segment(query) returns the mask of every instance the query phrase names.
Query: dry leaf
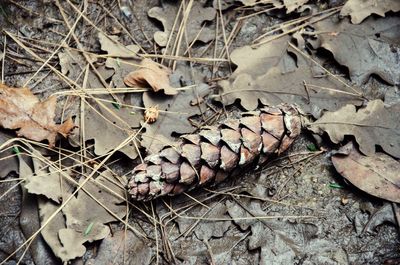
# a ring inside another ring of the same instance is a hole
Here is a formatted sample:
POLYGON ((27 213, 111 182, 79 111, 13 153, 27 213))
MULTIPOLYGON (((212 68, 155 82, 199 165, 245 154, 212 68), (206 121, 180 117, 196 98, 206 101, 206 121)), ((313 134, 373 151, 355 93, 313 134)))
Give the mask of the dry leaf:
POLYGON ((106 35, 102 32, 98 32, 98 38, 101 45, 101 49, 108 52, 108 56, 114 57, 125 58, 137 58, 137 54, 140 49, 137 45, 131 45, 125 46, 119 42, 119 38, 116 36, 110 36, 106 35))
POLYGON ((237 69, 228 80, 224 80, 218 83, 222 88, 221 94, 214 99, 226 104, 233 104, 239 98, 241 106, 248 110, 253 110, 259 107, 259 102, 265 105, 277 105, 281 103, 298 104, 303 111, 310 113, 318 118, 323 110, 335 110, 339 107, 349 103, 360 105, 362 100, 353 90, 343 85, 345 81, 339 77, 335 78, 325 73, 318 65, 314 64, 297 52, 289 49, 290 54, 286 51, 286 47, 282 40, 278 39, 260 46, 254 50, 249 47, 243 47, 232 53, 234 63, 236 60, 239 64, 237 69), (266 61, 265 66, 261 61, 266 61), (240 59, 246 57, 246 59, 240 59))
POLYGON ((17 134, 32 140, 39 141, 47 140, 50 146, 54 146, 58 134, 67 137, 75 126, 71 118, 67 119, 63 124, 58 125, 54 123, 56 103, 57 101, 56 97, 51 97, 44 101, 40 102, 38 98, 27 88, 13 88, 0 84, 0 126, 1 126, 7 129, 18 129, 17 134))
MULTIPOLYGON (((90 100, 87 100, 88 105, 85 105, 85 115, 84 113, 85 124, 83 128, 85 131, 86 142, 88 140, 94 139, 94 150, 95 154, 101 156, 113 150, 121 144, 128 137, 135 132, 136 128, 140 127, 140 121, 142 117, 141 113, 132 112, 131 108, 120 106, 116 103, 104 103, 101 105, 90 100)), ((136 144, 138 145, 135 139, 133 141, 119 150, 130 158, 134 159, 138 156, 136 144)), ((79 145, 79 137, 73 137, 74 145, 79 145)), ((124 104, 132 104, 130 101, 123 101, 124 104)), ((111 100, 108 95, 105 99, 111 100)), ((75 120, 79 121, 80 117, 75 120)))
MULTIPOLYGON (((56 256, 60 258, 65 261, 68 259, 63 259, 63 255, 62 246, 59 240, 58 235, 58 231, 63 228, 65 228, 65 220, 61 211, 52 219, 52 221, 42 229, 41 234, 43 238, 56 256)), ((58 209, 59 205, 50 200, 43 196, 38 196, 38 203, 40 220, 41 224, 45 223, 52 214, 58 209)), ((20 177, 24 178, 28 181, 34 175, 34 171, 32 169, 23 159, 19 159, 19 167, 20 177)), ((70 194, 66 189, 63 194, 66 196, 70 194)), ((44 190, 46 189, 46 185, 42 184, 44 190)), ((35 160, 40 163, 38 159, 35 160)))
POLYGON ((148 88, 149 86, 156 92, 163 90, 166 95, 175 95, 178 93, 176 89, 170 86, 169 76, 171 73, 170 69, 160 64, 156 63, 149 59, 144 58, 142 61, 139 68, 132 72, 127 75, 124 79, 124 83, 129 87, 148 88))
POLYGON ((184 134, 192 132, 194 128, 190 123, 188 119, 193 116, 201 114, 200 110, 204 108, 204 104, 200 104, 200 106, 193 106, 189 103, 195 98, 204 96, 210 92, 208 85, 203 85, 193 90, 180 91, 176 96, 161 96, 151 92, 147 92, 143 94, 143 103, 146 108, 158 105, 160 112, 157 121, 152 124, 144 124, 146 130, 142 135, 141 145, 146 148, 147 152, 152 153, 156 153, 162 149, 165 146, 174 144, 176 140, 172 135, 172 133, 184 134))
MULTIPOLYGON (((73 184, 62 176, 71 172, 60 172, 56 167, 52 166, 45 167, 43 163, 37 158, 32 158, 35 172, 34 174, 23 176, 26 180, 25 187, 29 193, 39 195, 43 195, 56 203, 61 203, 65 199, 67 199, 63 197, 63 192, 68 192, 73 188, 73 184)), ((33 150, 33 154, 37 157, 42 157, 39 151, 33 150)))
POLYGON ((288 14, 294 11, 298 8, 307 3, 310 0, 283 0, 283 4, 284 4, 287 10, 286 13, 288 14))
POLYGON ((376 19, 371 17, 359 25, 350 24, 347 19, 339 21, 332 19, 326 19, 315 24, 315 29, 319 34, 320 46, 330 51, 333 55, 338 63, 346 66, 349 70, 351 80, 359 84, 365 83, 372 74, 376 74, 392 85, 400 84, 400 67, 399 58, 400 50, 399 46, 400 42, 400 16, 376 19))
MULTIPOLYGON (((186 23, 185 36, 185 41, 190 44, 194 39, 204 42, 208 42, 215 38, 215 32, 208 27, 203 27, 203 23, 206 21, 213 21, 216 15, 216 10, 211 7, 204 7, 200 1, 193 1, 193 3, 186 23)), ((154 34, 154 41, 160 46, 164 47, 167 45, 168 39, 173 28, 174 22, 178 12, 179 6, 177 2, 169 2, 167 1, 163 3, 162 7, 154 7, 147 12, 149 16, 158 20, 163 24, 164 31, 159 31, 154 34)), ((176 36, 179 26, 175 26, 173 35, 171 39, 174 40, 176 36)), ((177 21, 176 25, 180 25, 182 18, 182 14, 177 21)))
MULTIPOLYGON (((87 61, 85 57, 80 52, 75 50, 66 49, 63 51, 58 53, 59 62, 61 67, 61 73, 68 76, 71 80, 76 80, 80 77, 82 77, 82 71, 87 63, 87 61)), ((87 56, 89 59, 91 64, 92 63, 96 62, 97 58, 96 56, 89 54, 87 56)))
POLYGON ((333 155, 332 160, 333 164, 338 172, 355 186, 364 191, 374 196, 395 202, 400 203, 400 178, 399 174, 400 170, 400 162, 383 153, 376 153, 370 156, 364 156, 356 149, 353 143, 349 143, 338 150, 340 151, 333 155))
MULTIPOLYGON (((133 113, 135 109, 116 103, 114 97, 123 104, 137 106, 141 106, 141 94, 133 93, 126 95, 115 93, 113 98, 111 95, 94 95, 99 101, 92 99, 88 99, 85 103, 83 116, 80 110, 80 105, 79 98, 75 98, 76 103, 72 104, 75 108, 74 112, 77 116, 75 120, 76 124, 81 124, 81 119, 84 116, 84 126, 75 131, 74 135, 70 139, 70 143, 75 146, 80 146, 80 134, 84 129, 85 141, 94 139, 95 147, 95 153, 98 155, 103 155, 114 149, 130 135, 135 129, 140 127, 141 115, 133 113)), ((115 36, 108 37, 99 32, 98 38, 101 45, 101 49, 107 51, 109 56, 121 56, 123 60, 119 57, 111 58, 107 58, 105 65, 97 68, 98 72, 105 81, 112 77, 114 85, 120 88, 125 86, 123 82, 123 77, 131 71, 137 68, 138 59, 134 59, 139 48, 136 45, 124 46, 118 42, 115 36)), ((88 77, 86 89, 95 88, 103 88, 104 86, 97 75, 90 71, 88 77)), ((132 159, 137 158, 137 149, 133 142, 119 150, 132 159)), ((79 69, 85 67, 84 61, 79 61, 77 65, 79 69)), ((113 91, 114 87, 109 89, 113 91)), ((69 66, 65 66, 67 70, 69 66)))
POLYGON ((369 156, 374 155, 376 145, 381 146, 384 151, 395 157, 400 158, 400 121, 399 117, 400 109, 400 104, 393 105, 389 107, 385 107, 384 103, 380 100, 369 101, 367 106, 357 111, 356 107, 352 105, 348 105, 334 112, 327 112, 319 119, 313 123, 308 124, 307 128, 315 133, 322 134, 326 132, 334 143, 341 143, 346 135, 353 135, 360 147, 361 152, 369 156))
MULTIPOLYGON (((118 186, 114 180, 109 180, 114 177, 110 171, 104 171, 91 181, 87 182, 82 190, 77 193, 77 197, 73 197, 69 203, 56 215, 55 219, 43 229, 42 234, 44 239, 51 248, 56 256, 65 262, 84 255, 86 251, 85 243, 102 239, 109 234, 109 228, 105 224, 116 220, 102 205, 112 212, 117 216, 121 218, 126 214, 126 206, 122 204, 124 202, 126 179, 124 178, 118 180, 122 183, 118 186), (102 204, 100 205, 87 194, 91 195, 102 204), (86 233, 89 226, 91 226, 90 231, 86 233), (115 194, 119 194, 118 198, 115 194), (103 184, 101 187, 99 183, 103 184)), ((75 187, 74 183, 67 179, 73 177, 69 171, 56 171, 51 165, 48 171, 42 162, 45 158, 38 152, 33 150, 34 156, 33 160, 34 171, 21 159, 20 167, 21 177, 26 179, 26 183, 25 187, 29 193, 33 194, 44 195, 39 197, 39 208, 41 223, 46 222, 51 215, 56 211, 62 201, 70 197, 75 187)), ((84 179, 82 177, 80 184, 84 179)))
MULTIPOLYGON (((275 7, 280 6, 281 6, 281 2, 278 0, 245 0, 238 0, 238 2, 240 2, 245 6, 254 6, 258 4, 273 4, 275 7)), ((221 3, 223 2, 222 0, 218 0, 216 1, 221 1, 221 3)))
POLYGON ((127 74, 137 69, 140 62, 140 60, 137 56, 137 52, 141 49, 136 45, 129 45, 125 46, 120 43, 117 36, 107 36, 100 32, 99 31, 98 37, 102 50, 107 52, 107 55, 112 58, 107 58, 105 65, 108 68, 114 69, 115 72, 112 78, 113 83, 117 87, 124 87, 124 79, 127 74))
POLYGON ((255 78, 258 76, 265 74, 273 67, 279 65, 280 63, 285 64, 284 60, 290 38, 289 36, 285 36, 255 48, 250 47, 252 46, 245 46, 237 48, 230 54, 230 59, 237 67, 230 77, 231 81, 237 77, 242 74, 248 74, 255 78))
POLYGON ((396 0, 348 0, 341 10, 340 15, 344 16, 351 15, 351 20, 353 24, 360 24, 364 19, 372 14, 376 14, 380 16, 384 17, 387 12, 391 11, 396 12, 400 11, 400 1, 396 0))

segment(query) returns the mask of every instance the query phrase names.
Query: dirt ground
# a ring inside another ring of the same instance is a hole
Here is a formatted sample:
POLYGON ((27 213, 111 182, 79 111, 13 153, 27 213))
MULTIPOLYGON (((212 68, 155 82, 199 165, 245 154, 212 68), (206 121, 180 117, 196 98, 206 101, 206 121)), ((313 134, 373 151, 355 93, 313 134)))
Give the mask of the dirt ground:
MULTIPOLYGON (((112 233, 102 240, 84 244, 87 250, 83 257, 72 260, 71 264, 266 264, 400 264, 400 244, 398 226, 393 221, 392 204, 361 191, 346 181, 335 170, 330 159, 334 147, 327 138, 318 141, 308 132, 304 132, 288 151, 261 168, 241 173, 219 185, 195 190, 186 195, 143 203, 137 203, 138 207, 156 218, 162 225, 156 229, 146 216, 134 208, 130 208, 129 223, 147 235, 147 239, 140 238, 118 221, 109 225, 112 233)), ((5 31, 20 36, 59 44, 67 31, 54 1, 40 0, 22 1, 1 1, 0 27, 5 31)), ((100 6, 110 11, 133 36, 143 49, 149 53, 160 53, 160 49, 153 43, 153 34, 163 26, 146 14, 149 9, 159 5, 159 1, 135 0, 132 11, 134 15, 129 19, 120 12, 117 1, 87 1, 87 16, 106 32, 110 33, 121 27, 100 6)), ((20 220, 22 191, 14 182, 0 182, 0 260, 4 260, 27 239, 20 220)), ((28 55, 11 38, 6 39, 11 58, 6 60, 4 71, 5 83, 17 87, 23 86, 42 64, 28 55)), ((247 45, 267 27, 291 19, 290 16, 270 16, 264 13, 245 20, 230 49, 247 45)), ((47 66, 34 80, 33 92, 41 98, 45 98, 55 92, 69 89, 47 66)), ((21 264, 62 264, 48 246, 23 253, 23 249, 3 264, 16 264, 22 256, 21 264)), ((80 42, 90 52, 103 53, 92 26, 82 22, 76 27, 80 42)), ((214 76, 209 67, 195 63, 193 67, 215 89, 217 80, 230 75, 229 65, 222 65, 214 76)), ((113 165, 115 171, 124 174, 133 168, 140 160, 133 161, 120 154, 121 162, 113 165)), ((379 87, 381 92, 389 86, 378 78, 372 77, 365 86, 365 91, 373 91, 372 87, 379 87)), ((244 14, 231 9, 223 13, 228 22, 227 31, 231 31, 236 17, 244 14)), ((133 43, 127 34, 121 33, 119 39, 125 46, 133 43)), ((194 56, 203 54, 205 44, 196 44, 194 56)), ((240 107, 230 106, 225 109, 233 116, 240 112, 240 107)), ((345 69, 332 62, 329 68, 342 74, 345 69)), ((337 1, 318 1, 317 5, 333 6, 337 1)), ((44 59, 50 55, 49 51, 35 49, 44 59)), ((0 176, 4 180, 19 177, 14 171, 6 177, 0 176)), ((5 33, 0 36, 1 50, 4 46, 5 33)), ((50 63, 59 69, 58 59, 52 59, 50 63)), ((222 109, 221 105, 208 99, 215 108, 222 109)), ((69 17, 73 15, 73 10, 66 8, 69 17)), ((393 94, 393 101, 398 101, 398 95, 393 94)), ((214 52, 210 50, 205 52, 205 57, 214 52)), ((76 44, 73 40, 67 44, 72 46, 76 44)), ((330 55, 321 52, 321 57, 330 55)), ((376 89, 372 93, 381 93, 376 89)), ((78 4, 82 1, 71 1, 78 4)))

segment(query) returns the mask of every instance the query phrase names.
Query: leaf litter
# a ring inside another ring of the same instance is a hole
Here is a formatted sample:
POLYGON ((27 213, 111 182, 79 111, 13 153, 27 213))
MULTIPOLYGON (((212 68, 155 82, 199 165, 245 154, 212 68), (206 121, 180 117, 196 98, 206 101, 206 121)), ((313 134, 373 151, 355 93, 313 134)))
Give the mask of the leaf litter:
MULTIPOLYGON (((236 85, 232 98, 222 93, 222 102, 230 104, 240 98, 242 107, 250 111, 258 106, 257 96, 263 104, 275 104, 282 101, 296 103, 318 119, 325 110, 335 111, 347 104, 361 105, 364 99, 339 81, 344 79, 328 75, 319 65, 309 60, 303 53, 307 54, 315 60, 314 53, 307 53, 306 46, 299 47, 302 52, 287 44, 291 37, 285 37, 260 46, 257 50, 249 46, 238 49, 231 54, 231 59, 238 67, 223 88, 225 92, 236 85), (251 97, 249 92, 242 88, 243 83, 258 92, 251 97)), ((211 92, 208 86, 199 84, 195 92, 185 88, 176 95, 170 97, 160 93, 147 92, 142 95, 138 93, 101 95, 91 99, 85 109, 86 140, 95 139, 95 154, 105 154, 114 149, 113 144, 119 143, 138 128, 143 118, 129 106, 142 106, 146 108, 160 106, 160 119, 156 121, 157 126, 146 124, 146 131, 142 136, 142 145, 149 152, 156 152, 166 145, 173 145, 176 134, 191 132, 195 129, 187 120, 194 115, 202 114, 205 104, 192 106, 190 102, 211 92), (161 139, 163 143, 156 145, 150 140, 147 144, 145 139, 161 139), (118 121, 109 109, 130 125, 118 121), (111 124, 115 125, 115 133, 109 128, 111 124), (124 131, 120 139, 117 131, 124 131), (105 134, 111 136, 103 138, 105 134)), ((324 240, 314 239, 320 237, 314 226, 298 225, 300 232, 286 230, 291 221, 277 220, 275 226, 268 222, 276 233, 268 234, 263 222, 254 219, 246 225, 239 218, 244 217, 253 218, 246 210, 251 209, 256 200, 252 200, 240 211, 237 204, 221 204, 213 215, 217 218, 225 216, 225 211, 233 215, 236 208, 236 224, 243 224, 242 232, 250 233, 251 249, 260 249, 260 262, 292 262, 303 253, 312 253, 307 260, 317 263, 328 262, 346 263, 347 255, 340 247, 334 246, 324 240), (323 249, 321 256, 312 251, 323 249)), ((116 219, 94 201, 81 189, 71 208, 60 213, 41 232, 55 254, 64 261, 83 255, 87 242, 107 237, 98 255, 92 262, 97 263, 114 255, 119 255, 118 260, 125 260, 120 253, 108 254, 107 250, 114 247, 124 239, 123 233, 119 230, 113 238, 104 224, 116 219), (92 214, 82 211, 96 209, 92 214), (81 206, 82 210, 75 210, 81 206)), ((234 250, 243 238, 239 236, 232 236, 232 229, 225 220, 223 229, 212 229, 215 233, 206 230, 214 224, 210 221, 204 221, 194 231, 195 236, 201 238, 205 241, 199 244, 192 240, 177 241, 172 243, 175 249, 181 249, 175 254, 178 258, 192 264, 197 261, 209 262, 209 255, 216 264, 224 264, 235 257, 234 250)), ((122 46, 116 36, 108 37, 99 33, 98 37, 102 50, 107 52, 105 61, 92 59, 104 80, 111 81, 110 86, 103 90, 125 87, 124 78, 131 72, 137 70, 143 60, 137 56, 138 46, 122 46)), ((40 187, 40 176, 46 183, 60 178, 60 174, 55 167, 42 171, 40 166, 35 168, 36 175, 32 180, 31 192, 45 195, 39 197, 39 209, 43 223, 58 209, 60 199, 57 195, 59 187, 52 192, 40 187)), ((70 61, 63 59, 64 54, 60 54, 62 72, 69 77, 78 76, 87 67, 78 60, 70 61)), ((196 29, 189 39, 193 41, 198 33, 207 31, 211 27, 200 18, 200 22, 189 23, 194 17, 188 16, 187 27, 196 29)), ((171 28, 179 5, 163 2, 163 7, 170 5, 176 9, 170 17, 160 13, 158 20, 169 19, 164 24, 164 39, 171 28)), ((123 200, 118 201, 106 196, 103 202, 123 217, 127 206, 122 207, 123 200)), ((88 75, 88 90, 92 88, 104 88, 104 84, 91 70, 88 75)), ((106 192, 90 182, 86 185, 90 194, 102 196, 106 192)), ((284 1, 288 11, 302 6, 304 1, 284 1)), ((256 1, 236 1, 251 8, 259 8, 256 1)), ((137 251, 146 249, 142 243, 134 239, 137 251)), ((85 178, 75 173, 63 172, 81 181, 85 178)), ((256 208, 260 215, 269 215, 259 204, 256 208)), ((137 156, 136 149, 131 153, 124 151, 131 159, 137 156)), ((277 1, 262 1, 267 4, 282 5, 277 1)), ((113 183, 105 181, 106 186, 113 187, 113 183)), ((78 53, 71 52, 75 58, 80 58, 78 53)), ((152 254, 147 253, 146 260, 151 259, 152 254)), ((76 124, 81 125, 78 114, 76 124)), ((216 37, 213 31, 210 40, 216 37)), ((339 50, 332 54, 339 61, 336 56, 339 50)), ((390 149, 382 147, 388 154, 390 149)), ((136 252, 127 257, 137 256, 136 252)), ((206 10, 201 6, 200 13, 206 10)), ((77 137, 74 144, 80 143, 77 137)), ((162 86, 168 82, 166 78, 162 86)))
MULTIPOLYGON (((83 256, 86 251, 84 243, 102 239, 110 233, 109 227, 104 224, 117 220, 116 217, 120 219, 126 215, 126 206, 121 204, 124 202, 125 191, 123 182, 119 187, 115 182, 110 180, 114 177, 110 171, 104 171, 91 182, 87 183, 83 189, 79 191, 77 197, 72 199, 62 210, 49 225, 44 228, 42 235, 57 257, 64 261, 68 261, 83 256), (90 225, 91 226, 90 233, 84 233, 90 225)), ((20 167, 25 167, 24 174, 20 176, 26 179, 26 183, 25 188, 32 194, 39 194, 44 196, 38 198, 40 216, 42 225, 56 211, 62 201, 64 201, 71 195, 74 188, 81 183, 83 179, 77 182, 72 171, 64 170, 54 170, 50 165, 48 173, 43 163, 44 157, 34 150, 35 157, 33 159, 34 171, 25 165, 27 163, 20 159, 20 167)))
POLYGON ((339 107, 349 103, 357 105, 361 105, 363 101, 360 92, 354 91, 346 85, 345 81, 339 77, 334 77, 325 73, 321 66, 309 60, 302 54, 290 47, 285 42, 288 40, 284 38, 271 41, 253 50, 249 47, 239 48, 233 52, 231 56, 234 62, 238 62, 238 67, 229 79, 220 81, 219 85, 223 88, 218 99, 218 95, 214 98, 227 105, 233 104, 238 99, 240 99, 240 105, 247 110, 253 110, 257 108, 261 102, 264 105, 277 105, 284 102, 298 104, 304 112, 310 113, 318 119, 324 110, 335 110, 339 107), (266 64, 261 67, 258 58, 267 58, 266 64), (251 57, 255 62, 248 63, 251 57), (279 51, 273 55, 272 51, 279 51), (253 71, 253 67, 258 70, 253 71), (247 59, 239 59, 245 57, 247 59))

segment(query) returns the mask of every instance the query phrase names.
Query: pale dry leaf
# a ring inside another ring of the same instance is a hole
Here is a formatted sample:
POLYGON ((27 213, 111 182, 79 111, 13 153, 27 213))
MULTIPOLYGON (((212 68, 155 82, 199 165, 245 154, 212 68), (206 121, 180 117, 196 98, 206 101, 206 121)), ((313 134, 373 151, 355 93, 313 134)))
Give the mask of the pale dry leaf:
POLYGON ((101 45, 101 49, 108 52, 108 56, 124 58, 128 58, 137 57, 137 54, 140 49, 137 45, 131 45, 125 46, 119 42, 119 38, 116 36, 110 36, 106 35, 102 32, 98 32, 98 38, 101 45))
MULTIPOLYGON (((73 197, 70 201, 55 218, 52 222, 43 229, 42 234, 47 243, 51 248, 56 256, 64 262, 83 256, 86 251, 85 243, 102 239, 109 234, 109 229, 106 224, 117 219, 107 211, 109 210, 121 219, 126 213, 126 206, 121 204, 124 202, 126 178, 115 179, 113 173, 107 170, 100 174, 92 181, 87 182, 83 189, 78 192, 77 197, 73 197), (98 203, 87 194, 94 196, 102 205, 98 203), (103 204, 108 210, 102 207, 103 204), (116 184, 119 181, 120 185, 116 184)), ((45 169, 43 162, 44 157, 38 151, 33 151, 34 158, 32 159, 35 171, 33 171, 25 162, 20 164, 21 177, 26 179, 26 188, 29 193, 41 195, 39 201, 39 208, 41 223, 46 222, 51 215, 57 210, 61 202, 70 197, 75 187, 73 182, 68 181, 68 177, 72 177, 69 171, 59 173, 51 165, 49 169, 45 169)), ((83 179, 78 183, 82 183, 83 179)))
MULTIPOLYGON (((221 94, 213 98, 216 100, 228 105, 235 103, 236 100, 240 99, 240 105, 247 110, 253 110, 258 108, 260 102, 265 105, 276 105, 283 103, 298 104, 302 110, 316 117, 320 116, 323 110, 335 110, 348 103, 359 105, 362 103, 362 99, 351 89, 344 85, 345 81, 339 77, 335 78, 325 73, 319 66, 305 58, 296 51, 289 49, 289 53, 281 47, 282 45, 281 41, 276 40, 259 47, 265 51, 267 64, 262 67, 260 62, 256 64, 250 64, 244 68, 239 64, 237 71, 239 73, 234 72, 231 78, 218 82, 222 89, 221 94), (276 51, 275 55, 272 51, 276 51)), ((250 55, 248 61, 255 56, 259 57, 263 56, 253 51, 250 55)), ((249 56, 242 52, 233 56, 249 56)), ((248 48, 242 48, 238 49, 247 53, 248 48)))
MULTIPOLYGON (((258 4, 262 4, 264 5, 269 4, 273 4, 275 6, 281 6, 281 2, 278 0, 238 0, 238 2, 240 2, 245 6, 256 6, 258 4)), ((223 0, 218 0, 216 1, 221 1, 222 4, 223 0)))
POLYGON ((68 175, 72 172, 63 172, 51 165, 45 168, 45 164, 40 160, 36 157, 44 158, 37 150, 33 150, 34 157, 32 158, 35 174, 20 177, 24 177, 26 182, 25 187, 29 193, 38 195, 42 195, 53 201, 57 203, 61 203, 65 199, 63 195, 67 194, 74 186, 64 175, 68 175))
MULTIPOLYGON (((51 249, 55 256, 56 256, 66 263, 69 260, 65 253, 63 245, 60 241, 58 232, 66 227, 65 223, 65 219, 62 212, 58 212, 46 226, 42 229, 41 234, 48 245, 51 249)), ((52 214, 58 210, 59 205, 49 200, 39 197, 38 200, 39 212, 40 216, 41 224, 43 224, 48 221, 52 214)))
POLYGON ((141 49, 136 45, 129 45, 125 46, 120 43, 117 36, 107 36, 100 32, 99 31, 98 38, 102 50, 107 52, 107 55, 111 57, 107 59, 105 65, 108 69, 113 69, 115 72, 112 78, 113 83, 117 87, 124 87, 124 77, 129 73, 137 69, 140 60, 137 55, 137 52, 141 49))
POLYGON ((170 85, 169 75, 171 74, 171 70, 168 68, 149 59, 146 58, 142 60, 139 68, 132 72, 127 75, 124 79, 124 83, 129 87, 146 88, 151 87, 154 92, 159 92, 157 91, 163 90, 166 95, 175 95, 178 93, 177 90, 170 85))
POLYGON ((400 162, 385 154, 379 152, 375 153, 370 156, 365 156, 359 152, 352 142, 340 148, 332 157, 333 164, 338 172, 351 183, 360 189, 374 196, 394 202, 400 203, 400 178, 399 174, 400 170, 400 162))
POLYGON ((248 74, 255 77, 265 74, 273 67, 279 64, 286 53, 288 47, 288 43, 291 37, 287 36, 284 36, 260 46, 256 48, 249 46, 245 46, 237 48, 230 54, 230 59, 237 67, 230 77, 229 80, 235 79, 238 75, 243 74, 248 74))
POLYGON ((173 133, 182 134, 193 132, 194 128, 190 123, 188 119, 193 116, 201 114, 201 109, 204 109, 204 102, 199 105, 193 106, 189 103, 194 99, 197 99, 197 96, 203 97, 210 92, 207 85, 204 84, 192 90, 180 91, 176 96, 161 96, 151 92, 147 92, 143 94, 143 105, 147 108, 157 105, 160 111, 157 121, 152 124, 143 124, 146 130, 142 135, 141 145, 146 148, 147 152, 152 153, 156 153, 161 150, 164 146, 173 145, 176 140, 172 135, 173 133))
POLYGON ((240 236, 225 235, 223 238, 219 238, 215 239, 209 241, 209 247, 203 242, 198 240, 186 239, 181 240, 177 241, 175 249, 178 250, 174 253, 177 259, 182 260, 184 264, 189 264, 193 265, 198 264, 209 264, 222 265, 231 264, 228 262, 232 260, 232 251, 236 244, 242 240, 240 236), (212 262, 210 262, 210 250, 212 250, 212 262))
POLYGON ((360 151, 366 155, 371 156, 375 154, 375 146, 378 145, 387 153, 395 157, 400 158, 400 120, 399 116, 400 110, 400 104, 396 104, 388 107, 380 100, 369 101, 367 106, 358 110, 354 105, 347 105, 334 112, 328 112, 315 122, 307 124, 307 128, 315 133, 320 134, 326 132, 334 143, 341 143, 346 135, 354 136, 360 147, 360 151))
POLYGON ((56 97, 51 97, 42 102, 27 88, 14 88, 1 84, 0 85, 0 124, 3 128, 15 130, 18 129, 17 133, 18 135, 32 140, 39 141, 47 140, 50 146, 55 146, 56 138, 59 134, 66 138, 75 127, 75 126, 71 118, 67 119, 64 123, 57 125, 54 120, 55 116, 55 110, 57 101, 56 97))
POLYGON ((400 1, 396 0, 349 0, 344 5, 341 10, 340 15, 345 16, 350 15, 352 24, 360 24, 364 19, 373 14, 376 14, 380 16, 384 17, 387 12, 391 11, 396 12, 400 11, 400 1))
MULTIPOLYGON (((185 40, 189 44, 196 39, 203 42, 208 42, 215 38, 215 34, 213 30, 206 26, 207 27, 202 28, 205 21, 213 21, 216 15, 216 10, 211 7, 206 7, 199 1, 194 1, 187 20, 185 32, 185 40)), ((175 18, 178 12, 179 6, 176 2, 169 2, 167 1, 163 3, 162 7, 154 7, 147 12, 149 16, 158 20, 163 24, 164 31, 157 31, 154 35, 154 40, 159 46, 164 47, 167 45, 168 39, 173 28, 175 18)), ((178 20, 171 39, 174 40, 177 34, 179 26, 182 20, 182 14, 178 20)))
POLYGON ((393 16, 385 18, 369 18, 360 25, 354 25, 349 23, 347 19, 338 21, 334 19, 326 19, 315 24, 315 30, 319 32, 318 37, 320 41, 320 46, 330 51, 338 63, 348 67, 351 80, 360 85, 366 82, 371 74, 376 74, 391 85, 400 84, 400 67, 399 58, 400 50, 399 46, 400 42, 400 16, 393 16))
POLYGON ((219 9, 223 11, 229 8, 235 4, 236 0, 223 0, 225 1, 217 0, 213 0, 213 5, 214 9, 219 10, 219 9))
POLYGON ((283 3, 286 8, 287 11, 285 12, 288 14, 294 11, 308 2, 310 0, 283 0, 283 3))

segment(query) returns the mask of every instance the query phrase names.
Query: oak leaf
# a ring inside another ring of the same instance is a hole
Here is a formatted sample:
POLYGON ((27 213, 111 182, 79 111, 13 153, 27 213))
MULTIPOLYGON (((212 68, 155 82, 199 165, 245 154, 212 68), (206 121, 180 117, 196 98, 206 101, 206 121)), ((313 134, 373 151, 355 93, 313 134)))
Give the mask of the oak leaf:
POLYGON ((39 141, 47 140, 50 146, 54 146, 58 134, 67 137, 75 126, 71 118, 69 118, 63 123, 59 125, 55 124, 54 120, 55 114, 55 110, 57 101, 56 97, 50 97, 44 101, 41 102, 28 88, 15 88, 0 84, 0 126, 12 130, 18 129, 17 134, 32 140, 39 141))
POLYGON ((358 110, 354 105, 347 105, 336 111, 332 112, 326 112, 321 118, 314 122, 307 125, 307 128, 315 133, 320 134, 326 132, 334 143, 341 143, 346 135, 353 135, 360 147, 360 151, 364 154, 371 156, 375 154, 375 146, 378 145, 386 152, 396 158, 400 158, 400 142, 399 140, 400 122, 398 114, 400 111, 400 104, 396 104, 388 107, 380 100, 369 101, 367 106, 358 110))
MULTIPOLYGON (((214 19, 216 15, 216 10, 211 7, 206 7, 199 1, 194 1, 192 6, 189 12, 185 30, 185 40, 189 43, 196 40, 203 42, 208 42, 215 38, 214 30, 207 26, 203 27, 204 22, 215 20, 214 19)), ((156 19, 162 23, 164 30, 155 32, 154 37, 155 42, 160 46, 163 47, 167 46, 168 40, 172 31, 173 36, 171 38, 173 41, 178 33, 178 27, 174 27, 176 17, 180 7, 173 1, 164 1, 161 7, 153 7, 148 12, 149 17, 156 19)), ((182 14, 176 22, 178 26, 182 20, 182 14)))
POLYGON ((377 75, 387 82, 392 85, 400 84, 400 66, 398 57, 399 51, 398 47, 400 35, 400 18, 397 16, 391 16, 386 18, 375 18, 371 17, 365 20, 362 24, 358 25, 351 24, 347 19, 337 21, 333 18, 324 20, 319 22, 314 25, 316 31, 322 33, 318 35, 321 47, 331 52, 338 63, 347 67, 352 81, 359 85, 366 83, 371 75, 377 75))
POLYGON ((395 12, 400 11, 400 1, 396 0, 348 0, 341 10, 340 15, 345 16, 350 15, 352 24, 359 24, 367 17, 373 14, 376 14, 380 16, 385 17, 385 13, 391 11, 395 12))

